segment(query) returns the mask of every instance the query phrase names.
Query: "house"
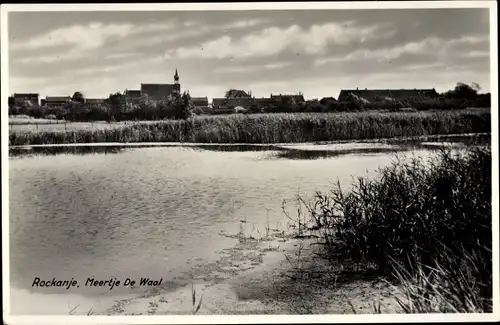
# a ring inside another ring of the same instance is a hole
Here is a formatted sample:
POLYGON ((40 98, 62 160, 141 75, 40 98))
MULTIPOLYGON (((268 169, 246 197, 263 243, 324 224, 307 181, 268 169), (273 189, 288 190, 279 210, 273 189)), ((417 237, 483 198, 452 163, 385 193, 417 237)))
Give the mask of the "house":
POLYGON ((297 95, 288 95, 290 94, 281 95, 283 94, 277 95, 270 94, 270 98, 274 100, 278 103, 282 103, 284 99, 285 100, 289 98, 294 102, 297 104, 300 103, 304 103, 305 101, 303 94, 299 92, 299 94, 297 95))
POLYGON ((125 95, 127 99, 127 101, 132 103, 135 104, 139 104, 142 96, 142 94, 141 90, 126 90, 125 95))
POLYGON ((255 102, 260 108, 267 107, 271 107, 275 105, 276 104, 276 100, 271 98, 254 98, 255 102))
POLYGON ((437 98, 439 95, 434 88, 432 89, 366 89, 362 90, 341 90, 337 101, 348 101, 354 94, 355 98, 364 99, 369 102, 375 101, 392 100, 400 101, 403 100, 411 100, 424 99, 437 98))
POLYGON ((179 77, 177 68, 174 75, 174 84, 141 84, 141 93, 149 96, 150 99, 155 101, 164 100, 174 93, 180 94, 180 90, 179 77))
POLYGON ((192 102, 195 107, 199 107, 203 109, 204 109, 208 108, 209 104, 208 99, 208 97, 191 97, 192 102))
POLYGON ((214 110, 222 109, 226 108, 225 107, 226 98, 213 98, 212 101, 212 106, 214 110))
POLYGON ((69 96, 47 96, 44 101, 44 106, 53 108, 54 107, 62 107, 70 103, 71 101, 71 97, 69 96))
POLYGON ((14 103, 18 105, 21 104, 25 103, 27 101, 35 105, 39 105, 39 94, 37 93, 15 93, 13 97, 14 97, 14 103))
POLYGON ((158 101, 167 99, 170 95, 174 93, 174 85, 170 84, 141 84, 141 93, 142 93, 148 96, 150 100, 158 101))

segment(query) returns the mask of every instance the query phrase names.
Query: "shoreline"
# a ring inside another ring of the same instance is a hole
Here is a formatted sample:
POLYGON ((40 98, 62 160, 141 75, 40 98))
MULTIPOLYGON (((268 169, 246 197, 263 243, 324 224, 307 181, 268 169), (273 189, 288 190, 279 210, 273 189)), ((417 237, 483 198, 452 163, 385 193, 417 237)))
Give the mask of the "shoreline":
POLYGON ((485 136, 491 135, 491 133, 481 132, 479 133, 467 133, 449 134, 425 135, 410 137, 377 138, 371 139, 334 140, 330 141, 302 142, 263 143, 220 143, 188 142, 94 142, 80 143, 82 142, 59 144, 47 144, 9 145, 9 149, 24 149, 28 150, 31 148, 69 147, 160 147, 207 146, 244 146, 267 147, 292 146, 297 145, 322 145, 335 144, 358 143, 363 143, 374 144, 386 142, 411 141, 422 141, 449 138, 467 138, 485 136))
POLYGON ((182 285, 174 291, 153 290, 140 296, 116 301, 114 305, 103 313, 107 315, 227 315, 250 314, 320 314, 373 313, 373 304, 380 303, 381 311, 387 313, 400 312, 394 299, 395 289, 376 276, 348 271, 343 275, 343 269, 338 270, 335 280, 332 281, 332 263, 316 256, 318 247, 315 243, 316 238, 297 238, 293 235, 286 235, 258 240, 253 239, 241 241, 232 248, 228 249, 229 256, 224 256, 217 262, 205 267, 207 272, 193 278, 193 285, 182 285), (193 293, 197 299, 193 307, 193 293), (193 312, 201 301, 198 312, 193 312), (300 265, 295 265, 295 258, 300 265))
POLYGON ((298 159, 330 158, 335 156, 351 154, 361 154, 388 153, 412 150, 434 150, 444 147, 460 147, 470 144, 480 145, 491 144, 491 133, 465 133, 463 134, 435 135, 412 137, 403 137, 357 140, 350 140, 328 141, 266 144, 256 143, 206 143, 184 142, 116 142, 94 143, 48 144, 9 146, 9 158, 14 159, 42 155, 75 154, 83 155, 92 154, 114 154, 133 149, 160 148, 174 148, 228 152, 267 151, 275 153, 275 158, 298 159))
POLYGON ((301 314, 334 314, 373 313, 373 304, 380 304, 380 310, 384 313, 395 313, 400 311, 394 298, 395 289, 375 275, 368 272, 357 272, 342 268, 332 271, 336 267, 330 262, 317 256, 319 246, 316 238, 298 238, 292 233, 283 235, 281 233, 258 239, 251 236, 240 238, 238 243, 219 252, 220 258, 215 262, 204 264, 193 270, 192 282, 181 283, 174 288, 162 287, 152 288, 141 293, 102 296, 98 298, 77 294, 43 294, 30 292, 25 289, 11 288, 11 300, 30 301, 30 306, 41 306, 27 314, 22 312, 22 308, 17 308, 14 313, 30 315, 87 315, 116 316, 149 315, 186 315, 301 314), (193 314, 192 290, 195 289, 196 305, 201 301, 199 310, 193 314))

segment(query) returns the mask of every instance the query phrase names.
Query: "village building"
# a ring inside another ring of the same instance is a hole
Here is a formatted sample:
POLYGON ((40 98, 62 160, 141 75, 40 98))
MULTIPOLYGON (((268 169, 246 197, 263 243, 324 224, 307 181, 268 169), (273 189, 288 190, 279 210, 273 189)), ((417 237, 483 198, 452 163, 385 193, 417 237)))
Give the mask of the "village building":
POLYGON ((410 100, 433 99, 438 98, 439 96, 435 89, 365 89, 363 90, 358 89, 354 90, 341 90, 337 101, 347 101, 353 96, 361 100, 369 102, 373 102, 387 100, 394 100, 398 101, 405 100, 410 100))
POLYGON ((71 96, 46 96, 45 100, 42 100, 42 106, 45 106, 51 108, 58 107, 62 107, 70 103, 71 103, 71 96))
POLYGON ((195 107, 207 107, 209 106, 208 97, 191 97, 192 102, 195 107))
POLYGON ((125 93, 126 98, 128 102, 135 104, 139 104, 142 96, 142 94, 141 90, 126 90, 125 93))
POLYGON ((22 104, 26 102, 29 102, 34 105, 39 105, 39 94, 37 93, 15 93, 13 96, 15 105, 19 105, 22 104))
POLYGON ((207 111, 209 108, 209 104, 208 97, 191 97, 192 102, 195 108, 199 108, 203 110, 203 111, 207 111))
POLYGON ((258 107, 263 108, 269 107, 273 107, 276 103, 276 100, 271 98, 255 98, 254 100, 258 107))
POLYGON ((294 103, 298 104, 299 103, 304 103, 305 101, 303 94, 299 92, 299 94, 297 95, 293 95, 289 94, 281 95, 283 94, 275 95, 271 94, 270 97, 270 99, 274 100, 276 103, 280 103, 284 101, 283 100, 287 99, 291 99, 294 103))
POLYGON ((158 101, 167 99, 171 95, 176 94, 180 94, 181 88, 180 89, 179 77, 177 69, 176 69, 174 77, 174 84, 141 84, 141 93, 148 96, 151 100, 158 101))

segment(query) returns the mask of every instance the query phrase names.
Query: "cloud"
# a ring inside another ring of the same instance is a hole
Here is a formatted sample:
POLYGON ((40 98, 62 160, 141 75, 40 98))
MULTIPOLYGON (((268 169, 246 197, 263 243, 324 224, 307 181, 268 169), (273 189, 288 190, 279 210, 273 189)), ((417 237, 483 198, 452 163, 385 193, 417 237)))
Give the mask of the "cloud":
MULTIPOLYGON (((429 37, 419 41, 410 42, 405 44, 392 47, 371 50, 365 49, 357 50, 348 54, 343 56, 339 56, 319 58, 315 60, 314 64, 318 66, 330 63, 338 63, 352 61, 371 60, 379 62, 393 60, 408 55, 431 55, 439 57, 459 56, 464 55, 464 53, 452 51, 458 46, 469 45, 475 45, 489 41, 489 38, 472 36, 466 36, 456 39, 446 40, 435 37, 429 37)), ((473 54, 477 56, 478 52, 473 54)))
POLYGON ((166 52, 166 56, 184 58, 199 58, 220 59, 234 57, 242 58, 275 55, 286 50, 309 54, 316 54, 323 53, 329 44, 345 45, 357 42, 362 43, 392 36, 396 32, 387 24, 364 26, 359 26, 353 21, 341 23, 328 23, 321 25, 313 25, 308 29, 304 29, 297 25, 293 25, 286 28, 270 27, 235 40, 231 37, 226 35, 216 39, 204 42, 197 46, 183 47, 166 52))
MULTIPOLYGON (((69 61, 79 59, 86 57, 88 52, 92 52, 104 46, 108 41, 115 40, 123 40, 132 35, 136 35, 151 32, 161 32, 174 28, 175 24, 171 22, 163 23, 153 23, 140 25, 128 24, 105 24, 101 22, 93 22, 86 25, 73 25, 52 30, 40 36, 34 37, 24 42, 14 42, 12 45, 12 50, 20 52, 22 50, 44 50, 56 47, 66 47, 66 49, 57 51, 57 54, 39 56, 39 55, 24 57, 17 56, 16 62, 23 63, 48 63, 62 61, 69 61)), ((122 54, 110 54, 116 58, 122 54)))
POLYGON ((292 65, 292 62, 279 62, 277 63, 273 63, 264 65, 264 68, 267 69, 277 69, 285 67, 292 65))
MULTIPOLYGON (((186 22, 185 25, 188 29, 181 30, 175 33, 155 35, 136 40, 131 46, 125 46, 127 47, 140 48, 144 46, 149 46, 168 43, 171 43, 178 40, 182 40, 184 41, 195 37, 199 37, 205 35, 215 32, 223 32, 228 33, 232 30, 242 29, 257 26, 262 24, 267 21, 260 19, 248 19, 228 23, 204 26, 200 29, 200 22, 190 21, 186 22)), ((165 53, 166 59, 171 57, 169 53, 165 53)))
POLYGON ((72 52, 72 54, 68 55, 56 55, 37 56, 21 58, 15 58, 12 60, 18 63, 49 63, 65 61, 75 59, 79 56, 77 52, 72 52))
POLYGON ((68 45, 76 47, 80 49, 95 49, 103 45, 105 41, 111 38, 122 38, 130 34, 134 28, 134 24, 104 24, 100 22, 94 22, 87 25, 74 25, 53 30, 43 35, 32 38, 25 42, 13 43, 12 48, 16 50, 23 49, 37 49, 48 48, 56 46, 68 45))
POLYGON ((265 21, 261 19, 249 19, 247 20, 242 20, 233 22, 226 25, 216 26, 216 29, 235 29, 246 28, 260 25, 265 21))
POLYGON ((103 74, 107 74, 111 72, 125 72, 131 69, 143 66, 147 63, 158 63, 163 60, 163 56, 155 56, 132 61, 128 61, 124 63, 107 65, 103 66, 93 67, 88 67, 77 69, 72 69, 66 72, 66 74, 76 75, 83 76, 96 76, 102 77, 103 74))
POLYGON ((222 67, 218 69, 217 69, 213 72, 220 73, 247 73, 258 70, 274 70, 282 68, 289 66, 293 64, 292 62, 278 62, 276 63, 272 63, 260 65, 245 65, 233 67, 222 67))
POLYGON ((436 62, 434 63, 429 63, 415 64, 405 65, 403 68, 403 70, 414 71, 418 71, 431 69, 447 67, 442 63, 440 62, 436 62))
POLYGON ((194 26, 199 25, 199 22, 195 21, 186 21, 182 24, 186 27, 190 27, 194 26))
POLYGON ((95 49, 101 47, 107 40, 114 39, 121 39, 131 35, 152 32, 158 32, 170 30, 175 28, 176 24, 172 22, 160 23, 155 23, 136 25, 130 23, 124 24, 105 24, 101 22, 92 22, 86 25, 73 25, 52 30, 42 35, 34 37, 24 42, 15 42, 11 45, 14 50, 19 49, 38 49, 51 47, 68 45, 83 49, 95 49))
POLYGON ((490 56, 490 52, 488 51, 472 51, 467 53, 463 53, 459 56, 466 58, 487 58, 490 56))
POLYGON ((97 49, 102 48, 108 41, 119 40, 123 42, 114 47, 115 53, 107 55, 104 59, 116 59, 136 56, 140 54, 133 52, 119 52, 132 48, 137 48, 171 42, 182 39, 186 39, 206 34, 215 31, 226 31, 256 26, 263 23, 263 19, 249 19, 205 27, 200 30, 200 22, 194 21, 187 21, 182 24, 187 28, 175 33, 162 33, 174 29, 179 26, 179 22, 173 22, 141 24, 105 24, 101 22, 93 22, 86 25, 73 25, 52 30, 40 36, 34 37, 24 42, 15 42, 11 45, 13 50, 19 52, 14 61, 21 63, 49 63, 78 60, 88 57, 89 52, 94 56, 97 49), (67 49, 59 50, 53 55, 42 55, 22 56, 20 50, 50 49, 64 46, 67 49), (130 42, 126 39, 136 34, 142 37, 130 42))
POLYGON ((131 52, 127 53, 112 53, 105 56, 105 59, 108 60, 118 59, 135 57, 141 55, 141 53, 137 52, 131 52))

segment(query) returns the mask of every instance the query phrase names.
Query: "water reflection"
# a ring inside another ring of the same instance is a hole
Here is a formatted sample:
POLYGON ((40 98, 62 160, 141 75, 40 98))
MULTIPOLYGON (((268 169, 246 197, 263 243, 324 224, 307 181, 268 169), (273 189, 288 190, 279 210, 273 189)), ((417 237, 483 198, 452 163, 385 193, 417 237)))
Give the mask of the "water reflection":
POLYGON ((350 155, 354 154, 359 155, 375 154, 386 153, 393 153, 403 151, 408 151, 414 149, 409 147, 396 147, 392 148, 360 148, 356 149, 336 150, 302 150, 290 149, 272 154, 269 158, 290 159, 322 159, 333 158, 346 155, 350 155))
POLYGON ((194 149, 211 151, 220 152, 244 152, 273 151, 285 151, 288 149, 275 145, 240 144, 230 145, 215 145, 202 144, 198 145, 191 146, 194 149))
POLYGON ((34 147, 13 147, 9 148, 9 157, 22 157, 36 155, 47 155, 70 154, 78 155, 99 154, 114 154, 122 152, 126 148, 119 146, 94 146, 91 145, 87 146, 50 146, 42 147, 44 146, 34 147))
POLYGON ((274 159, 316 159, 337 157, 342 155, 363 154, 377 154, 420 149, 436 150, 443 147, 455 148, 473 145, 491 145, 491 134, 477 134, 475 135, 455 135, 434 137, 404 138, 387 139, 353 142, 340 142, 300 144, 183 144, 161 143, 129 144, 63 145, 31 146, 9 147, 9 156, 14 157, 36 155, 46 155, 69 154, 81 155, 94 154, 116 154, 132 148, 163 147, 169 147, 188 148, 198 151, 225 152, 273 152, 267 158, 274 159))

